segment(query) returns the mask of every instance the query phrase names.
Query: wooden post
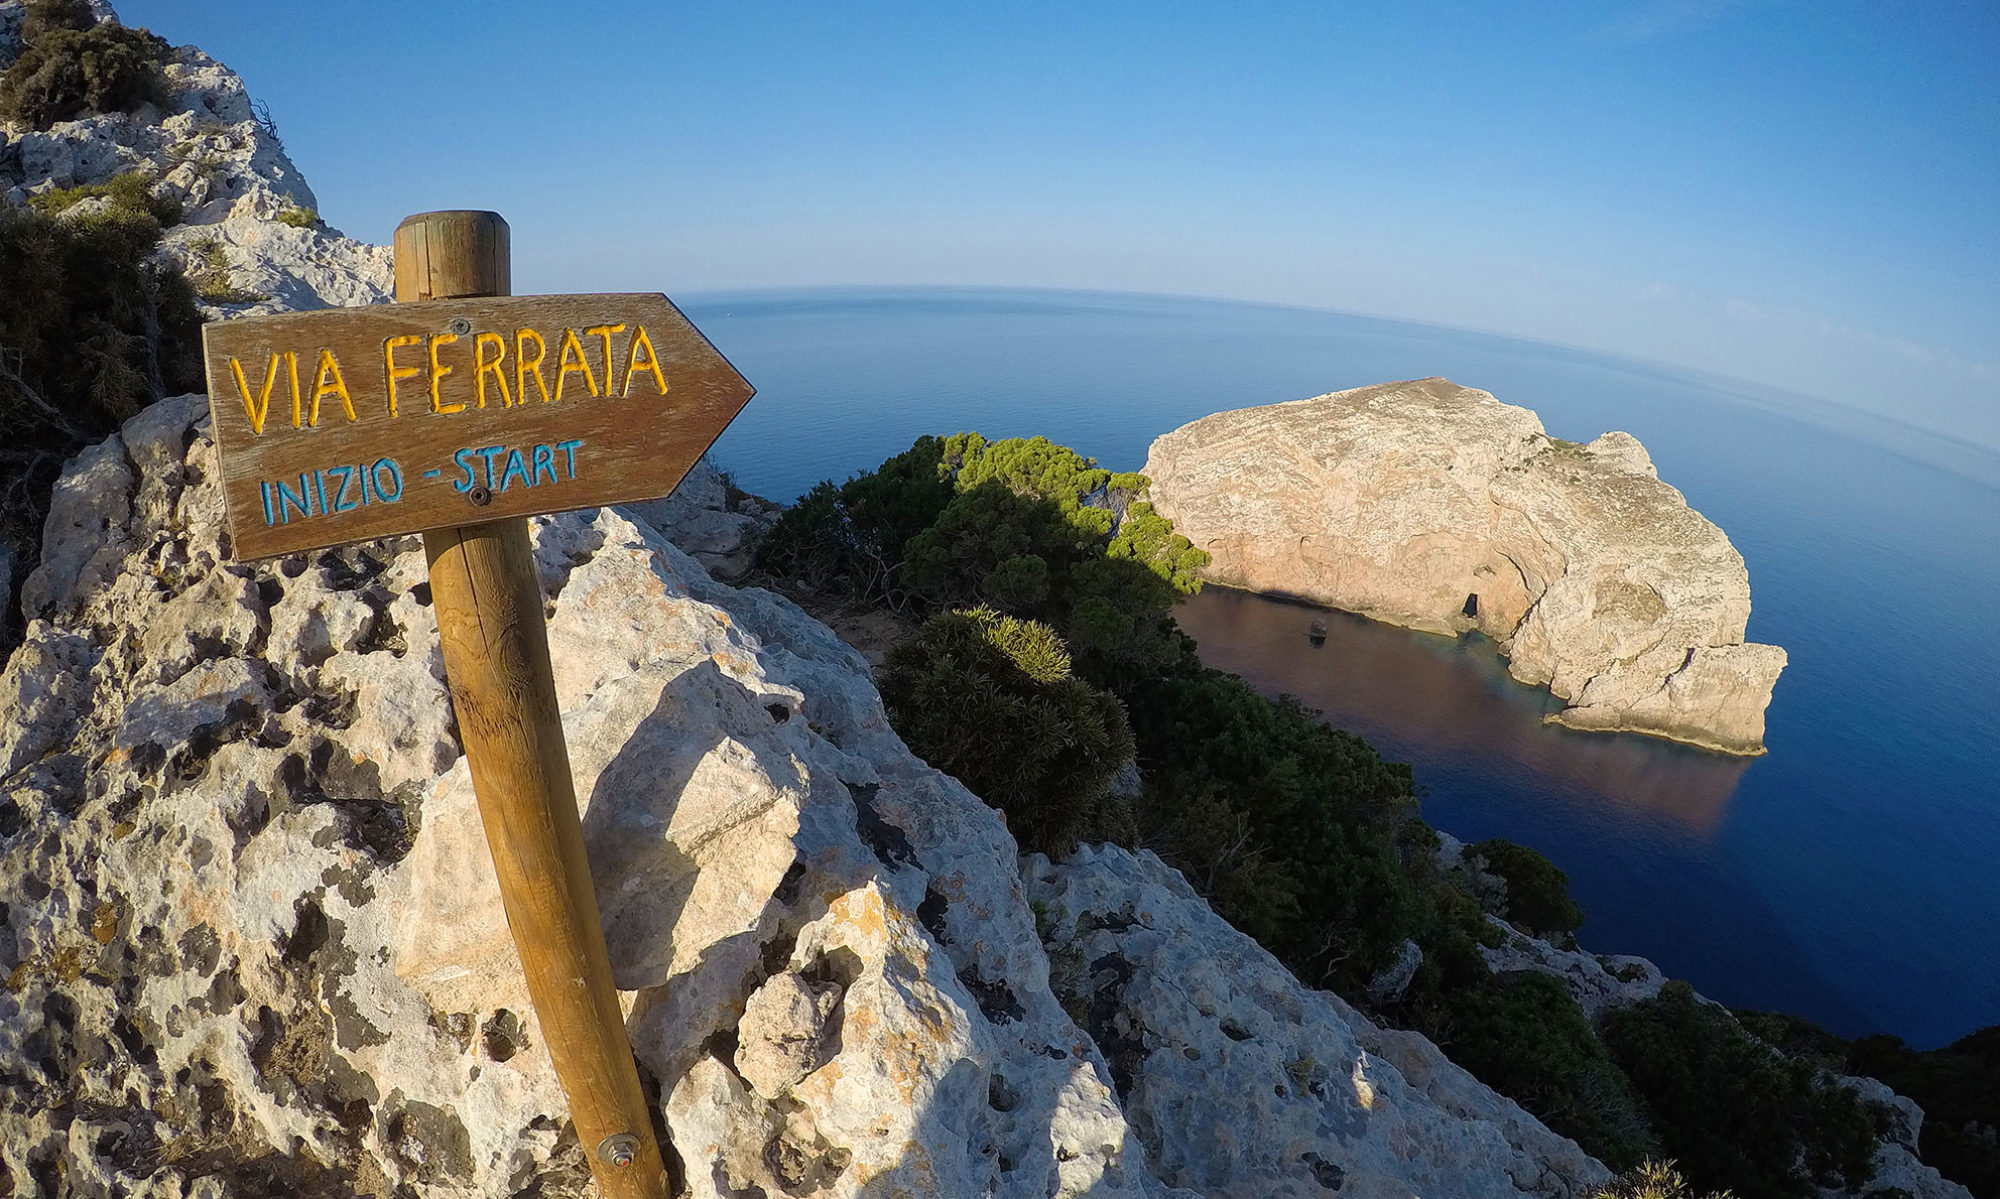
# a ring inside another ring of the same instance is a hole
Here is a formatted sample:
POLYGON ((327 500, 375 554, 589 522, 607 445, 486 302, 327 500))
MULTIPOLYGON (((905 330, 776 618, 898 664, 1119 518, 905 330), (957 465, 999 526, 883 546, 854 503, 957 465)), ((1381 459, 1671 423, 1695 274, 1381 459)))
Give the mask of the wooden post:
MULTIPOLYGON (((542 1033, 590 1166, 605 1199, 668 1199, 670 1187, 630 1048, 601 930, 555 694, 539 584, 526 519, 518 517, 425 533, 433 602, 452 699, 504 905, 542 1033)), ((511 294, 509 227, 496 212, 450 211, 414 215, 395 231, 395 298, 399 302, 511 294)))

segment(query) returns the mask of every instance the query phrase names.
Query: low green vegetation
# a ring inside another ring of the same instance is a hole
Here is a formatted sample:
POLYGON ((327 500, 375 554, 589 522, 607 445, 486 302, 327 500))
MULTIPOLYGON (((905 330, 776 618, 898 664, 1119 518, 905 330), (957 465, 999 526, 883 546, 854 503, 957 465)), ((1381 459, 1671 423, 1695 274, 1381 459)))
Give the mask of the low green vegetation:
MULTIPOLYGON (((1497 1090, 1515 1099, 1551 1127, 1616 1169, 1634 1165, 1659 1152, 1664 1141, 1648 1099, 1621 1068, 1560 979, 1537 971, 1495 975, 1481 963, 1447 957, 1441 969, 1389 1014, 1431 1038, 1457 1063, 1497 1090)), ((1453 953, 1449 946, 1433 942, 1443 955, 1453 953)))
POLYGON ((1537 937, 1562 937, 1572 933, 1583 923, 1584 914, 1568 893, 1569 877, 1538 851, 1505 840, 1491 839, 1468 847, 1468 854, 1504 881, 1507 890, 1502 916, 1517 927, 1537 937))
POLYGON ((164 103, 167 97, 162 67, 168 43, 147 31, 110 22, 99 23, 84 0, 29 0, 21 32, 23 51, 0 77, 0 117, 39 129, 92 114, 130 111, 147 102, 164 103))
POLYGON ((1398 955, 1403 942, 1426 932, 1434 917, 1409 867, 1422 835, 1408 766, 1383 761, 1361 738, 1330 728, 1295 700, 1268 701, 1238 677, 1199 666, 1189 648, 1186 656, 1148 674, 1120 679, 1132 719, 1145 786, 1137 820, 1146 844, 1199 881, 1220 913, 1272 950, 1306 983, 1355 995, 1398 955))
POLYGON ((974 432, 925 438, 874 471, 839 485, 823 481, 787 511, 761 550, 766 569, 816 591, 838 592, 918 615, 981 604, 1051 626, 1062 638, 1085 677, 1101 683, 1117 671, 1180 660, 1188 654, 1169 613, 1174 599, 1195 589, 1205 558, 1139 498, 1143 476, 1117 475, 1043 438, 990 442, 974 432))
POLYGON ((1078 839, 1150 847, 1182 872, 1221 914, 1272 951, 1307 985, 1333 989, 1391 1023, 1423 1032, 1459 1063, 1626 1176, 1604 1194, 1649 1199, 1732 1188, 1746 1199, 1808 1195, 1818 1183, 1866 1184, 1876 1126, 1852 1093, 1827 1083, 1818 1061, 1784 1055, 1680 985, 1593 1026, 1559 978, 1539 972, 1493 973, 1480 951, 1507 935, 1488 919, 1487 906, 1522 930, 1562 940, 1583 921, 1561 871, 1532 849, 1497 840, 1469 847, 1466 871, 1441 866, 1436 835, 1421 821, 1412 773, 1289 698, 1266 699, 1240 678, 1204 667, 1171 617, 1174 603, 1197 590, 1206 558, 1148 505, 1144 476, 1116 473, 1043 438, 997 441, 966 433, 922 439, 872 472, 816 486, 788 510, 761 549, 761 565, 775 584, 805 596, 875 604, 904 615, 917 631, 888 658, 880 680, 892 722, 913 748, 1001 809, 1023 847, 1061 855, 1078 839), (1422 963, 1401 993, 1371 995, 1371 985, 1408 942, 1422 949, 1422 963), (1130 752, 1143 784, 1129 808, 1109 798, 1108 782, 1130 752))
MULTIPOLYGON (((162 230, 160 215, 142 176, 125 176, 94 192, 112 201, 84 215, 51 216, 85 198, 46 199, 27 209, 0 209, 0 359, 0 424, 9 432, 0 452, 0 537, 24 552, 20 570, 33 566, 52 484, 66 458, 114 430, 142 407, 164 396, 201 388, 200 314, 192 288, 172 264, 155 257, 162 230)), ((8 621, 17 610, 6 604, 8 621)))
POLYGON ((257 302, 269 297, 241 288, 236 284, 226 248, 218 236, 209 235, 197 239, 189 244, 191 259, 186 277, 200 300, 213 304, 244 304, 257 302))
POLYGON ((292 205, 276 213, 275 220, 289 226, 302 229, 310 229, 317 226, 319 219, 316 211, 308 207, 292 205))
POLYGON ((1821 1186, 1856 1186, 1870 1178, 1877 1130, 1874 1118, 1851 1091, 1833 1084, 1814 1061, 1787 1056, 1752 1033, 1726 1010, 1701 1002, 1685 982, 1669 982, 1654 999, 1608 1012, 1601 1032, 1606 1046, 1657 1115, 1664 1151, 1678 1160, 1698 1187, 1732 1186, 1748 1196, 1814 1196, 1821 1186))
POLYGON ((180 224, 184 214, 178 199, 155 193, 151 177, 143 171, 128 171, 112 177, 108 182, 45 191, 30 197, 29 205, 36 212, 49 217, 62 216, 83 200, 104 200, 108 208, 124 215, 147 214, 163 228, 180 224))
POLYGON ((1080 839, 1131 841, 1130 811, 1110 793, 1111 778, 1132 755, 1132 738, 1123 708, 1116 698, 1076 677, 1061 639, 1047 625, 980 608, 938 613, 925 622, 916 640, 890 654, 879 683, 894 725, 916 753, 954 775, 1003 812, 1024 849, 1066 855, 1080 839))
POLYGON ((1730 1191, 1713 1192, 1703 1195, 1693 1190, 1671 1162, 1655 1162, 1650 1160, 1616 1178, 1611 1185, 1597 1191, 1592 1199, 1735 1199, 1730 1191))
POLYGON ((1979 1199, 2000 1199, 2000 1025, 1977 1031, 1939 1049, 1918 1051, 1894 1036, 1880 1035, 1847 1041, 1794 1016, 1740 1010, 1736 1016, 1756 1035, 1794 1057, 1811 1061, 1830 1071, 1876 1078, 1917 1103, 1926 1115, 1917 1142, 1921 1159, 1968 1188, 1979 1199))
POLYGON ((96 14, 87 0, 29 0, 25 7, 19 34, 23 46, 32 45, 48 34, 60 31, 86 31, 97 25, 96 14))

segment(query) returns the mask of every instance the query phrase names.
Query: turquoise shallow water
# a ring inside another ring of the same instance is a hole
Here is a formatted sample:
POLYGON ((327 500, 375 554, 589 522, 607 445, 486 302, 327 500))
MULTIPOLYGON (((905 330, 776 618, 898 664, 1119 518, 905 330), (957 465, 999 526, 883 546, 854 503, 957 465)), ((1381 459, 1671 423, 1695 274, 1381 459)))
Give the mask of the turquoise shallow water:
POLYGON ((1847 1035, 1886 1030, 1928 1047, 2000 1020, 2000 786, 1994 763, 2000 709, 2000 456, 1790 395, 1537 343, 1370 318, 1254 305, 1082 293, 866 290, 694 297, 683 306, 760 392, 715 448, 715 458, 751 491, 788 501, 816 481, 870 468, 923 433, 975 429, 991 437, 1045 434, 1119 469, 1137 469, 1152 438, 1202 414, 1393 379, 1441 375, 1537 411, 1551 435, 1582 441, 1613 427, 1637 434, 1668 481, 1729 534, 1750 565, 1753 639, 1783 645, 1792 657, 1769 712, 1768 756, 1743 762, 1634 736, 1588 735, 1541 725, 1550 697, 1512 682, 1489 646, 1335 618, 1324 649, 1306 650, 1307 610, 1254 597, 1205 592, 1181 612, 1208 661, 1304 699, 1414 767, 1431 821, 1466 840, 1500 835, 1538 847, 1567 871, 1590 918, 1579 936, 1589 949, 1644 954, 1723 1001, 1798 1012, 1847 1035))

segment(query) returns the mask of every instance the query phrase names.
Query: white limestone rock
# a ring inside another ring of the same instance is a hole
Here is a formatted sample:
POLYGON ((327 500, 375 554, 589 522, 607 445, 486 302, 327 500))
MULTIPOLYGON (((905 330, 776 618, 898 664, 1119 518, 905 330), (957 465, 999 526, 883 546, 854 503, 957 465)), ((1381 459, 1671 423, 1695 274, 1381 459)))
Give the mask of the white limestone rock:
POLYGON ((1886 1195, 1895 1196, 1906 1195, 1911 1199, 1973 1199, 1972 1193, 1962 1185, 1944 1178, 1936 1169, 1922 1163, 1910 1148, 1885 1140, 1878 1148, 1874 1160, 1874 1175, 1858 1191, 1846 1189, 1821 1189, 1822 1199, 1878 1199, 1886 1195))
POLYGON ((699 459, 668 497, 624 505, 620 511, 651 526, 700 562, 715 579, 733 583, 748 573, 758 541, 776 523, 781 508, 735 489, 706 456, 699 459))
POLYGON ((1145 1143, 1147 1164, 1160 1180, 1217 1199, 1342 1195, 1451 1197, 1582 1196, 1610 1176, 1602 1165, 1455 1066, 1418 1034, 1380 1029, 1335 995, 1302 987, 1271 955, 1224 921, 1173 871, 1148 852, 1137 855, 1109 846, 1084 849, 1062 865, 1031 855, 1024 870, 1029 898, 1040 912, 1057 992, 1105 1052, 1128 1119, 1145 1143))
MULTIPOLYGON (((317 221, 304 229, 277 221, 278 216, 316 210, 319 202, 271 127, 259 121, 240 76, 193 46, 172 49, 163 70, 170 98, 163 106, 145 105, 135 112, 90 115, 43 130, 1 125, 8 134, 0 159, 0 198, 17 205, 42 192, 104 182, 120 174, 139 170, 155 180, 154 190, 183 204, 184 222, 166 230, 161 250, 198 274, 209 254, 222 254, 235 295, 209 303, 214 316, 233 316, 385 302, 393 293, 390 249, 358 242, 317 221)), ((22 0, 0 0, 0 48, 17 28, 24 8, 22 0)), ((116 19, 109 4, 98 3, 100 19, 116 19)))
POLYGON ((1822 1188, 1821 1199, 1869 1199, 1886 1194, 1904 1193, 1915 1199, 1972 1199, 1971 1192, 1962 1185, 1944 1178, 1936 1169, 1921 1162, 1916 1155, 1925 1113, 1914 1101, 1898 1094, 1877 1079, 1853 1076, 1835 1076, 1835 1081, 1851 1090, 1876 1113, 1886 1132, 1874 1155, 1874 1176, 1858 1190, 1822 1188))
POLYGON ((830 1020, 844 996, 845 987, 835 979, 810 981, 794 973, 775 974, 749 996, 738 1029, 738 1047, 734 1056, 735 1072, 765 1100, 775 1100, 829 1061, 829 1032, 837 1031, 830 1020))
POLYGON ((1744 562, 1723 534, 1659 479, 1642 445, 1617 431, 1584 445, 1549 438, 1533 413, 1439 378, 1377 385, 1289 403, 1217 413, 1156 439, 1145 466, 1155 506, 1212 559, 1207 578, 1226 585, 1296 597, 1444 635, 1479 630, 1498 642, 1516 679, 1549 688, 1570 705, 1549 719, 1579 729, 1640 731, 1743 755, 1763 752, 1764 714, 1787 656, 1779 647, 1744 643, 1751 598, 1744 562))
MULTIPOLYGON (((64 494, 99 497, 100 519, 73 503, 32 586, 38 616, 0 681, 9 709, 0 751, 0 1173, 19 1180, 58 1171, 81 1194, 212 1195, 452 1195, 581 1194, 582 1167, 523 987, 450 721, 416 538, 249 565, 226 562, 205 411, 197 397, 151 410, 73 466, 64 494)), ((698 1196, 819 1184, 824 1195, 1156 1195, 1100 1054, 1057 1004, 1002 820, 974 796, 910 755, 886 724, 865 661, 782 598, 720 586, 656 531, 609 511, 536 520, 536 546, 552 608, 549 635, 600 903, 635 1042, 698 1196)))
POLYGON ((1595 1023, 1605 1012, 1655 997, 1667 981, 1663 973, 1648 959, 1629 955, 1596 955, 1577 949, 1564 949, 1522 933, 1490 914, 1488 919, 1499 931, 1502 939, 1498 947, 1481 947, 1480 952, 1488 967, 1497 974, 1519 971, 1545 972, 1562 980, 1587 1016, 1595 1023))

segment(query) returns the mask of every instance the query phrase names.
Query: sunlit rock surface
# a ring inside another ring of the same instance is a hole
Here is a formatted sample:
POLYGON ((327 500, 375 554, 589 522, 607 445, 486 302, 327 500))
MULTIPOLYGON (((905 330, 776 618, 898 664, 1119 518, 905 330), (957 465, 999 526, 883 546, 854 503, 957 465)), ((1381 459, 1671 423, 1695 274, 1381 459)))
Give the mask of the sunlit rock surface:
MULTIPOLYGON (((59 1174, 85 1194, 167 1193, 204 1176, 223 1194, 388 1194, 405 1184, 429 1194, 505 1195, 574 1186, 580 1165, 522 985, 449 714, 419 545, 413 538, 247 566, 227 562, 204 402, 192 396, 152 409, 66 476, 47 563, 31 582, 33 622, 0 683, 10 708, 0 752, 0 1169, 16 1180, 59 1174)), ((782 598, 721 586, 651 527, 609 511, 535 521, 556 677, 614 971, 631 1004, 631 1030, 697 1194, 779 1193, 814 1179, 828 1193, 1157 1195, 1096 1050, 1055 1000, 1004 824, 984 803, 910 755, 888 728, 864 661, 782 598)))
POLYGON ((1787 655, 1778 647, 1743 643, 1751 606, 1747 570, 1725 535, 1661 480, 1636 438, 1612 431, 1585 445, 1549 438, 1533 412, 1436 378, 1372 386, 1289 403, 1217 413, 1156 439, 1145 466, 1156 507, 1213 559, 1206 577, 1226 585, 1302 598, 1412 628, 1448 634, 1478 630, 1497 641, 1516 679, 1547 687, 1569 705, 1549 719, 1580 729, 1643 731, 1734 753, 1762 753, 1765 711, 1787 655))
MULTIPOLYGON (((147 104, 136 112, 85 116, 42 131, 13 126, 0 149, 0 199, 18 205, 43 192, 105 182, 117 175, 138 170, 155 180, 154 191, 182 203, 186 216, 163 235, 163 252, 179 260, 192 278, 211 276, 217 288, 207 303, 216 315, 255 314, 385 302, 393 287, 389 248, 356 241, 315 220, 300 228, 274 219, 285 213, 302 222, 318 208, 315 195, 287 154, 275 125, 258 119, 240 76, 191 45, 171 50, 165 71, 169 100, 163 107, 147 104)), ((13 60, 23 4, 18 0, 0 0, 0 67, 13 60)), ((111 7, 99 2, 98 13, 109 16, 111 7)))
POLYGON ((1149 1165, 1161 1179, 1215 1199, 1342 1196, 1581 1196, 1610 1176, 1602 1165, 1454 1065, 1418 1034, 1378 1027, 1332 993, 1303 988, 1268 952, 1216 915, 1177 873, 1152 856, 1106 846, 1085 849, 1063 864, 1032 856, 1026 869, 1028 892, 1043 923, 1056 992, 1102 1048, 1132 1124, 1147 1145, 1149 1165))

